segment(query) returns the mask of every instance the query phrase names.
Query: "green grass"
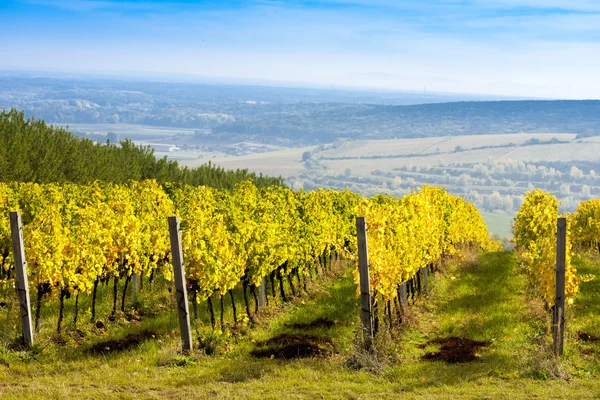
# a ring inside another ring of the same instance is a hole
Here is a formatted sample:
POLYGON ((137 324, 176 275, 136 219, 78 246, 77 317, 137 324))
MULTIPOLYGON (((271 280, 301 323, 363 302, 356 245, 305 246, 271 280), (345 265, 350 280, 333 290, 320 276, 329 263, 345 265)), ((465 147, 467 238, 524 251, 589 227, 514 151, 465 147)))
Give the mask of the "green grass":
POLYGON ((577 256, 573 258, 573 263, 576 268, 579 275, 586 275, 591 274, 596 276, 590 281, 580 283, 580 289, 581 293, 576 296, 574 305, 571 311, 574 326, 579 330, 600 336, 600 269, 597 258, 594 259, 586 257, 577 256))
POLYGON ((585 333, 600 338, 600 272, 599 259, 595 257, 589 257, 575 256, 572 264, 577 268, 578 274, 584 275, 591 274, 595 276, 593 280, 580 283, 580 292, 575 298, 574 305, 566 309, 567 327, 567 333, 564 344, 568 347, 569 354, 572 360, 574 374, 582 376, 600 376, 600 342, 592 343, 579 340, 578 333, 585 333))
MULTIPOLYGON (((564 362, 560 365, 549 356, 550 344, 545 311, 528 297, 529 285, 520 273, 511 252, 486 254, 474 262, 449 262, 444 273, 431 278, 429 295, 412 306, 408 324, 391 332, 384 330, 378 340, 379 356, 368 360, 378 367, 376 373, 349 367, 348 362, 356 353, 359 306, 352 274, 348 271, 336 277, 311 284, 310 295, 304 295, 287 304, 271 304, 253 328, 239 335, 213 334, 217 347, 216 355, 207 356, 198 351, 188 356, 180 355, 176 320, 171 317, 168 292, 157 284, 154 292, 141 300, 147 310, 163 310, 156 315, 145 317, 140 323, 128 323, 122 320, 110 323, 104 335, 98 338, 83 318, 80 328, 89 333, 80 345, 72 339, 62 346, 51 340, 53 306, 48 304, 48 323, 42 332, 37 351, 0 350, 0 394, 4 398, 243 398, 269 399, 300 398, 362 399, 367 398, 417 398, 421 399, 490 398, 526 399, 533 398, 590 398, 600 396, 598 345, 584 344, 575 339, 575 332, 582 330, 600 336, 599 281, 582 283, 582 292, 571 311, 564 362), (258 342, 283 333, 308 333, 330 337, 337 351, 328 357, 294 360, 256 359, 249 354, 258 342), (490 346, 480 350, 478 360, 463 364, 423 361, 421 357, 433 348, 417 348, 432 338, 458 336, 491 342, 490 346), (106 356, 89 354, 85 351, 92 343, 146 328, 159 332, 156 339, 147 341, 131 350, 106 356), (289 326, 295 323, 308 323, 318 318, 331 319, 337 323, 329 328, 298 329, 289 326), (568 380, 551 378, 554 376, 570 376, 568 380), (592 353, 585 355, 581 350, 590 348, 592 353)), ((211 337, 205 304, 201 304, 197 331, 205 337, 211 337)), ((593 261, 577 260, 580 272, 593 273, 599 269, 593 261)), ((230 311, 225 319, 231 321, 230 311)))

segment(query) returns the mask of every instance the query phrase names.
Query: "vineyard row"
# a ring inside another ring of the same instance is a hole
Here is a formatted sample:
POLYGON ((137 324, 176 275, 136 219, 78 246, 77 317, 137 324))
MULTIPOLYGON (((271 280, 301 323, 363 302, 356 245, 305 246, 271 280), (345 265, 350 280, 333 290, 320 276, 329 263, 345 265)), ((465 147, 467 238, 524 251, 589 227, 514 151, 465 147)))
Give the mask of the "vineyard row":
POLYGON ((142 181, 124 185, 97 182, 89 185, 12 183, 0 185, 0 239, 1 284, 6 288, 14 288, 14 265, 8 211, 18 211, 22 214, 24 249, 28 264, 29 285, 37 292, 36 325, 42 298, 48 296, 60 299, 61 307, 65 297, 85 293, 92 296, 92 320, 95 316, 95 298, 99 283, 115 282, 113 314, 117 309, 116 288, 120 279, 125 281, 123 294, 134 275, 151 279, 158 274, 172 281, 171 254, 167 217, 177 214, 180 218, 182 247, 187 283, 194 304, 217 295, 224 296, 237 286, 254 293, 267 276, 273 285, 279 279, 283 297, 283 279, 306 277, 316 265, 334 255, 357 261, 356 216, 365 216, 368 222, 371 285, 375 299, 394 302, 398 297, 398 287, 412 278, 424 267, 445 255, 456 253, 459 244, 476 244, 486 250, 498 249, 498 244, 490 240, 485 224, 474 206, 435 187, 426 187, 400 198, 382 195, 367 199, 349 191, 320 190, 311 192, 295 191, 281 187, 257 188, 250 182, 242 182, 231 191, 174 184, 159 185, 154 181, 142 181))

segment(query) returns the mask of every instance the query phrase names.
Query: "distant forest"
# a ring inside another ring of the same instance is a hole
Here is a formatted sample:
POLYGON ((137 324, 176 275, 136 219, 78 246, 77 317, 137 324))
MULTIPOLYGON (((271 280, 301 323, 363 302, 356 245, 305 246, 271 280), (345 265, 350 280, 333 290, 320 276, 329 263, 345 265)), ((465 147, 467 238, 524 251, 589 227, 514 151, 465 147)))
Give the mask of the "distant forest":
POLYGON ((137 145, 127 139, 119 144, 107 143, 95 143, 88 139, 81 139, 62 128, 50 126, 40 119, 26 118, 24 112, 16 110, 0 112, 0 181, 12 181, 46 183, 51 182, 61 182, 86 183, 99 180, 117 183, 123 183, 134 180, 155 179, 159 182, 180 182, 192 185, 203 185, 219 188, 231 188, 238 182, 249 179, 255 182, 256 186, 283 185, 283 178, 258 175, 245 170, 228 171, 209 163, 193 169, 179 166, 177 162, 156 158, 151 148, 137 145))
POLYGON ((307 142, 331 142, 338 138, 361 139, 380 139, 434 137, 440 136, 524 133, 575 133, 587 136, 600 134, 600 101, 498 101, 494 102, 466 102, 397 106, 339 104, 310 104, 290 106, 263 107, 264 115, 259 112, 237 118, 234 122, 228 121, 213 128, 216 133, 231 133, 269 137, 301 138, 307 142))
POLYGON ((509 101, 458 101, 461 97, 406 94, 348 92, 232 85, 187 84, 148 82, 4 77, 0 77, 0 109, 18 108, 25 111, 25 115, 44 119, 50 123, 127 124, 199 129, 207 139, 264 142, 294 146, 329 143, 341 138, 358 139, 379 139, 514 133, 535 133, 558 132, 594 135, 600 134, 600 101, 541 101, 537 100, 509 101))

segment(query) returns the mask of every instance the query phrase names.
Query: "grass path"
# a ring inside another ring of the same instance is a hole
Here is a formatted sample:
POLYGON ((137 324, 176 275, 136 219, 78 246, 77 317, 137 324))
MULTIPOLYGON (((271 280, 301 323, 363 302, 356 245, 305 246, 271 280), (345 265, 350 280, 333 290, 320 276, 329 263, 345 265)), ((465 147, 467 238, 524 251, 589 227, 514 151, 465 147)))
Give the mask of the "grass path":
POLYGON ((574 257, 573 263, 577 269, 578 274, 585 275, 590 274, 596 276, 593 280, 580 283, 580 292, 576 297, 573 307, 567 310, 566 318, 568 322, 566 339, 566 357, 570 365, 571 375, 587 377, 600 377, 600 258, 596 257, 574 257), (580 335, 589 335, 594 341, 581 340, 580 335))
POLYGON ((424 379, 433 384, 452 384, 481 377, 516 378, 523 374, 524 369, 531 362, 530 358, 534 349, 532 344, 543 332, 543 322, 536 322, 531 316, 526 296, 526 279, 517 273, 514 258, 510 252, 484 254, 478 261, 463 266, 456 263, 451 265, 443 278, 436 281, 430 296, 419 303, 415 316, 416 322, 415 326, 407 330, 404 352, 411 361, 410 371, 414 369, 415 378, 424 379), (453 365, 420 361, 419 359, 428 348, 421 350, 416 349, 416 344, 422 344, 434 338, 458 337, 491 343, 488 347, 482 348, 478 354, 480 358, 473 363, 453 365))
MULTIPOLYGON (((303 398, 346 399, 406 398, 431 399, 505 399, 592 398, 600 396, 597 344, 585 344, 593 352, 584 357, 580 355, 580 343, 569 337, 566 366, 574 377, 568 381, 547 378, 553 366, 547 355, 548 339, 542 313, 527 300, 527 281, 518 271, 512 253, 483 254, 475 263, 450 263, 443 275, 437 274, 432 278, 428 297, 418 300, 410 317, 411 322, 394 334, 394 341, 382 339, 385 356, 377 373, 349 368, 347 363, 354 349, 359 308, 352 275, 348 273, 328 286, 316 286, 311 294, 276 311, 245 336, 220 343, 218 355, 183 358, 177 355, 178 335, 164 335, 158 340, 150 340, 135 349, 106 357, 86 354, 80 349, 51 347, 36 355, 11 355, 10 365, 0 364, 0 398, 170 398, 177 399, 212 398, 299 399, 303 398), (259 342, 278 335, 294 333, 321 335, 331 338, 336 350, 330 357, 295 360, 258 359, 249 355, 259 342), (428 352, 436 350, 435 346, 419 347, 433 338, 458 336, 492 343, 478 352, 480 357, 475 362, 460 364, 425 361, 420 358, 428 352), (333 326, 306 326, 317 319, 334 321, 333 326)), ((600 324, 597 280, 582 286, 583 293, 573 310, 579 315, 572 323, 572 328, 599 333, 600 324)), ((592 271, 597 267, 591 262, 578 268, 592 271)))

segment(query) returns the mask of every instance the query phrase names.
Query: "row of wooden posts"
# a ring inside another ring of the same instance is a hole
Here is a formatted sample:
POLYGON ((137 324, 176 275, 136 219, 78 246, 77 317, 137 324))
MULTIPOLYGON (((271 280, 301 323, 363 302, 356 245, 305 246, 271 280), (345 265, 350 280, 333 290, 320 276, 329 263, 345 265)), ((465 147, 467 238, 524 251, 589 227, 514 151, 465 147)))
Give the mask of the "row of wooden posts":
MULTIPOLYGON (((26 259, 24 249, 23 234, 20 212, 10 212, 10 220, 12 243, 16 273, 15 281, 20 307, 20 318, 24 343, 33 346, 33 327, 32 322, 26 259)), ((192 351, 192 332, 190 324, 189 308, 184 265, 179 218, 175 216, 168 218, 174 275, 174 279, 182 343, 183 351, 192 351)), ((259 306, 264 307, 266 300, 266 279, 264 277, 258 293, 259 306)))
MULTIPOLYGON (((552 309, 553 313, 553 321, 552 325, 553 337, 553 349, 555 356, 562 356, 564 347, 565 315, 564 308, 565 298, 565 275, 566 253, 566 218, 558 218, 557 223, 556 271, 556 280, 555 303, 552 309)), ((371 348, 374 337, 373 317, 368 255, 367 225, 364 217, 356 217, 356 223, 358 246, 360 285, 361 305, 361 320, 365 343, 367 348, 371 348)), ((427 292, 427 268, 422 268, 419 272, 427 292)), ((406 297, 406 284, 400 286, 399 294, 404 300, 406 297)))
MULTIPOLYGON (((193 349, 192 332, 190 322, 188 298, 186 284, 179 218, 174 216, 168 218, 174 275, 174 279, 183 351, 189 351, 193 349)), ((26 270, 26 260, 24 250, 21 218, 19 212, 10 212, 12 243, 16 272, 15 282, 20 304, 20 317, 23 333, 24 342, 29 345, 33 345, 33 334, 28 280, 26 270)), ((563 350, 565 320, 564 311, 565 289, 566 226, 566 218, 559 218, 557 222, 556 294, 555 304, 553 310, 553 327, 554 353, 558 356, 562 356, 563 350)), ((367 229, 365 217, 357 217, 356 222, 358 245, 361 306, 361 319, 366 345, 371 347, 374 337, 372 303, 369 271, 367 229)), ((259 306, 264 307, 266 298, 266 281, 263 277, 263 281, 259 288, 259 306)), ((425 291, 427 287, 427 268, 423 268, 420 272, 425 291)))

